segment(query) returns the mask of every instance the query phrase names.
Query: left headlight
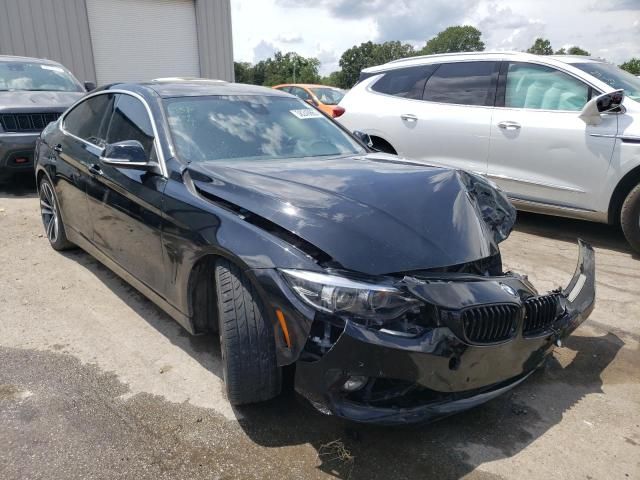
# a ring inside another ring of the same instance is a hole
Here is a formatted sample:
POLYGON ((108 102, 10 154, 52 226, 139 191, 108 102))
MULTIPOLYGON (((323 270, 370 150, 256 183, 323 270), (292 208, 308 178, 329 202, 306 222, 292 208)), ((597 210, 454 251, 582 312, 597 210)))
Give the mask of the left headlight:
POLYGON ((397 318, 408 311, 419 307, 421 302, 392 286, 372 284, 335 275, 299 270, 281 269, 283 276, 299 298, 319 311, 335 314, 341 314, 369 320, 377 320, 381 322, 397 318))

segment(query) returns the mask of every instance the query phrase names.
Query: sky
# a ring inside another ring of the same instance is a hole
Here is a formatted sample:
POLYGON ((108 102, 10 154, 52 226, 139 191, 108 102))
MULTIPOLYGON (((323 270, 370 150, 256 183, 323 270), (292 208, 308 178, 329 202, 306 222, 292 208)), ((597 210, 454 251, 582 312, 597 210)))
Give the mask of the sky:
POLYGON ((313 56, 321 61, 320 73, 325 75, 339 68, 338 62, 342 52, 351 47, 370 40, 376 42, 399 40, 421 48, 426 41, 448 26, 467 24, 479 28, 487 50, 526 50, 537 37, 549 38, 554 49, 577 45, 597 56, 619 64, 635 56, 640 58, 640 0, 512 0, 505 2, 480 0, 231 0, 234 53, 235 60, 254 63, 270 56, 276 51, 294 51, 303 56, 313 56))

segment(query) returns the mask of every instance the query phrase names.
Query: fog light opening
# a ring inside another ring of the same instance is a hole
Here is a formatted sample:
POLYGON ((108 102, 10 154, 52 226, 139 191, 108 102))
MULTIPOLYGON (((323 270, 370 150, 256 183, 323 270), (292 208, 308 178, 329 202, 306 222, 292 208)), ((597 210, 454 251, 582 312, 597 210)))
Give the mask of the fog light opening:
POLYGON ((363 388, 367 383, 369 377, 363 376, 350 376, 345 382, 342 387, 343 390, 349 392, 354 392, 359 390, 363 388))
POLYGON ((449 369, 453 371, 457 370, 460 366, 461 361, 459 357, 451 357, 449 361, 449 369))

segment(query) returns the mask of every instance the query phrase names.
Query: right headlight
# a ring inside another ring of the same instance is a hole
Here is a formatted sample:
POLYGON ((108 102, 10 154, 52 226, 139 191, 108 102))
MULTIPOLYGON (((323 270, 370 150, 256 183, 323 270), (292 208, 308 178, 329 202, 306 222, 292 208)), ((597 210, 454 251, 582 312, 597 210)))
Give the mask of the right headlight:
POLYGON ((392 286, 357 281, 342 276, 299 270, 281 269, 283 276, 300 299, 317 310, 328 313, 345 315, 370 320, 376 320, 382 323, 386 321, 396 319, 408 311, 419 307, 420 303, 417 299, 392 286))

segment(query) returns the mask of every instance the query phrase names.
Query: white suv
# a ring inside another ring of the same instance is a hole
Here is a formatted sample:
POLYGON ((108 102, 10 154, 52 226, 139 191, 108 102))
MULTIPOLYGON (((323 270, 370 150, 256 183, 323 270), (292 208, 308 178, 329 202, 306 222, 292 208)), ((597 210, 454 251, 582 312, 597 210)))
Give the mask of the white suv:
POLYGON ((350 90, 340 103, 346 112, 337 120, 350 130, 363 132, 373 148, 424 162, 469 170, 489 177, 506 192, 519 209, 608 223, 620 223, 630 244, 640 252, 640 79, 604 61, 580 56, 540 56, 523 53, 483 52, 412 57, 363 70, 358 84, 350 90))

